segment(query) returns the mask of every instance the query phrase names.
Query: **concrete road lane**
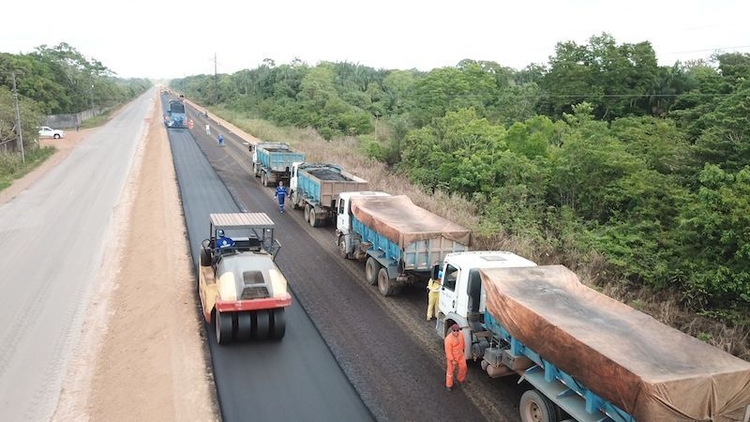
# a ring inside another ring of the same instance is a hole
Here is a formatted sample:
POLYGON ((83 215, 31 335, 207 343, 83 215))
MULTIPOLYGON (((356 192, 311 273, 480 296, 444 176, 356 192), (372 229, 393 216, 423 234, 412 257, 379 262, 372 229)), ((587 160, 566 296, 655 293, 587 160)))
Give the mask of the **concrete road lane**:
POLYGON ((104 126, 81 143, 68 158, 47 173, 36 183, 11 201, 0 207, 0 236, 3 242, 0 264, 3 276, 0 280, 0 359, 0 421, 27 421, 48 420, 54 410, 73 348, 77 343, 89 295, 98 281, 98 270, 106 250, 115 246, 107 243, 112 229, 110 224, 113 211, 118 205, 136 151, 145 129, 144 121, 151 107, 156 106, 154 92, 150 91, 129 104, 104 126))

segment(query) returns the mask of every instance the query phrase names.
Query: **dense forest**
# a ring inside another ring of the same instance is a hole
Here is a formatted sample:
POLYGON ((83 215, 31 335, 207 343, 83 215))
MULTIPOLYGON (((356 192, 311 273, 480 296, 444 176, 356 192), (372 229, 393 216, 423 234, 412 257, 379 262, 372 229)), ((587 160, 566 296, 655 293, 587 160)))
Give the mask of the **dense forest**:
POLYGON ((750 325, 750 135, 750 54, 720 52, 704 60, 660 66, 651 43, 619 44, 608 33, 591 37, 584 46, 573 42, 559 42, 548 63, 530 65, 519 71, 494 62, 465 60, 454 66, 429 71, 377 69, 358 64, 323 62, 313 66, 297 60, 284 65, 267 58, 259 67, 230 74, 198 75, 172 81, 171 86, 207 106, 221 107, 284 125, 316 129, 324 138, 357 137, 363 152, 431 191, 439 190, 469 199, 482 213, 476 236, 506 235, 529 238, 540 251, 548 251, 573 269, 596 260, 599 279, 675 294, 686 309, 746 327, 750 325))
POLYGON ((42 121, 45 115, 62 114, 74 114, 85 110, 97 108, 104 110, 125 103, 146 91, 152 84, 148 79, 118 79, 111 70, 95 59, 87 58, 71 46, 65 43, 52 47, 44 45, 36 48, 32 53, 26 54, 0 53, 0 144, 17 139, 16 113, 13 95, 14 79, 18 99, 22 133, 32 136, 24 136, 24 146, 33 147, 33 140, 36 136, 36 129, 42 121))

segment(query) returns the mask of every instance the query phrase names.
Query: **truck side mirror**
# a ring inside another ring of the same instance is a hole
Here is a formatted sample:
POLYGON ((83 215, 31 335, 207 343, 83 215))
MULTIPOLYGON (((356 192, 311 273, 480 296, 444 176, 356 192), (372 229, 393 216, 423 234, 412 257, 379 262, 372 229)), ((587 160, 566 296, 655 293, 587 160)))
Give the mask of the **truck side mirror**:
POLYGON ((434 279, 436 279, 438 278, 438 274, 440 270, 441 265, 439 264, 435 264, 432 269, 432 273, 431 277, 434 279))

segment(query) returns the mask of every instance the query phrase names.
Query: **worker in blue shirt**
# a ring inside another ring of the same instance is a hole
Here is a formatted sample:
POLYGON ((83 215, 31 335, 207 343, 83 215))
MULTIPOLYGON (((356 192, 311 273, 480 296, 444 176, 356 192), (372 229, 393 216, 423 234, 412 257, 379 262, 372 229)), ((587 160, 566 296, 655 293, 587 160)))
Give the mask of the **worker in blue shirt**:
POLYGON ((230 237, 226 236, 223 230, 219 229, 216 234, 217 234, 216 242, 215 244, 217 249, 231 248, 235 246, 235 242, 230 237))
POLYGON ((218 136, 218 142, 219 146, 224 146, 224 139, 222 135, 220 133, 218 136))
POLYGON ((284 181, 280 181, 278 186, 275 191, 274 197, 277 198, 280 212, 283 213, 284 211, 284 205, 285 199, 288 194, 286 187, 284 187, 283 182, 284 181))

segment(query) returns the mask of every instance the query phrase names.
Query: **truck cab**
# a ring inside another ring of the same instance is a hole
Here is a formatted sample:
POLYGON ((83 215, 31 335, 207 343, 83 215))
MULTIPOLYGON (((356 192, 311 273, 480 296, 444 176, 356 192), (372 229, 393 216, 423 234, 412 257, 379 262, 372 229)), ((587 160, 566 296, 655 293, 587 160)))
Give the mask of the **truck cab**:
POLYGON ((289 187, 289 196, 293 199, 292 203, 295 208, 297 207, 299 201, 295 199, 295 193, 298 189, 299 182, 298 175, 299 168, 304 162, 293 162, 291 170, 291 174, 288 189, 289 187))
POLYGON ((465 355, 467 359, 473 358, 478 351, 471 352, 472 344, 477 343, 473 337, 474 333, 484 331, 481 327, 484 317, 486 296, 482 289, 480 274, 481 269, 496 268, 523 267, 537 266, 534 262, 513 253, 504 251, 471 251, 447 254, 442 265, 443 277, 439 298, 439 306, 440 316, 437 323, 436 329, 439 335, 444 338, 453 323, 459 324, 465 337, 466 350, 465 355))
POLYGON ((339 194, 337 205, 337 216, 336 227, 338 235, 348 237, 352 232, 352 227, 351 200, 353 197, 370 196, 392 196, 389 194, 384 192, 370 191, 361 191, 359 192, 343 192, 339 194))

